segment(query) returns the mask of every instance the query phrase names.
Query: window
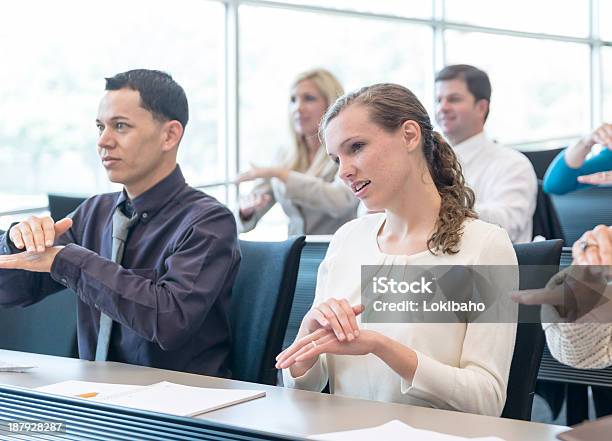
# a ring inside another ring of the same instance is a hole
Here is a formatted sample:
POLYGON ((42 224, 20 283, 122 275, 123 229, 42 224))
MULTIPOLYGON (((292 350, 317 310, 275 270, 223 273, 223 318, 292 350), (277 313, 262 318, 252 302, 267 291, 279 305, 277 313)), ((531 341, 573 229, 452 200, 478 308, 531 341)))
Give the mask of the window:
POLYGON ((479 0, 445 0, 445 10, 446 20, 487 27, 509 29, 519 31, 587 37, 589 32, 589 9, 588 2, 581 0, 566 0, 562 2, 555 0, 527 0, 501 1, 479 0))
POLYGON ((178 153, 183 171, 190 182, 195 184, 224 178, 217 143, 219 112, 219 78, 223 53, 223 20, 224 8, 221 3, 196 0, 182 0, 180 8, 169 8, 164 0, 126 2, 111 0, 94 9, 89 3, 66 0, 47 2, 24 0, 3 5, 0 31, 0 48, 3 58, 0 80, 6 86, 0 89, 0 163, 1 172, 0 193, 41 194, 53 192, 90 194, 111 189, 96 153, 96 136, 95 119, 99 101, 104 91, 104 77, 126 70, 143 67, 167 71, 186 89, 190 105, 190 121, 178 153))
POLYGON ((249 163, 268 165, 274 162, 277 153, 291 147, 289 127, 288 104, 291 82, 299 72, 316 67, 325 67, 338 76, 346 91, 377 82, 398 82, 408 87, 428 105, 431 101, 432 32, 429 27, 323 14, 245 6, 240 7, 240 60, 241 64, 240 91, 240 127, 241 169, 248 169, 249 163))
POLYGON ((610 21, 610 17, 612 17, 612 1, 608 0, 599 0, 599 11, 598 16, 599 20, 599 29, 601 38, 608 41, 612 40, 612 26, 610 21))
MULTIPOLYGON (((286 150, 293 148, 289 128, 288 102, 291 84, 297 74, 311 68, 324 67, 336 75, 347 91, 375 82, 398 82, 408 87, 427 104, 432 103, 432 30, 425 26, 299 11, 242 6, 240 10, 240 61, 241 65, 240 90, 240 127, 241 169, 246 170, 253 164, 260 166, 272 166, 286 150)), ((270 212, 260 223, 257 236, 250 235, 244 237, 270 238, 284 229, 283 212, 277 209, 270 212)), ((241 185, 242 195, 251 190, 251 185, 241 185)))
POLYGON ((431 0, 379 0, 375 1, 369 0, 285 0, 282 2, 292 4, 314 6, 362 12, 366 12, 407 17, 426 18, 431 17, 432 9, 431 0))
POLYGON ((489 71, 493 84, 493 100, 488 130, 492 136, 507 144, 528 143, 535 148, 558 145, 556 138, 575 137, 589 131, 592 117, 591 91, 602 98, 602 118, 612 121, 612 29, 606 20, 612 15, 612 1, 555 0, 496 2, 478 0, 184 0, 173 10, 165 0, 109 1, 97 9, 84 2, 25 0, 5 4, 0 19, 0 51, 2 58, 0 102, 0 214, 26 208, 41 208, 40 202, 48 192, 88 194, 112 190, 96 153, 95 117, 104 86, 104 77, 132 68, 145 67, 169 71, 186 90, 190 105, 190 121, 179 150, 179 161, 189 183, 198 187, 226 183, 212 190, 221 200, 235 206, 235 189, 227 181, 233 177, 235 163, 226 174, 227 159, 239 154, 238 168, 274 164, 277 154, 291 147, 288 125, 288 94, 292 79, 302 70, 324 66, 338 76, 347 90, 375 82, 393 81, 411 88, 433 115, 433 70, 451 63, 470 63, 489 71), (225 109, 234 112, 234 102, 226 102, 226 75, 234 64, 239 65, 238 130, 226 137, 225 109), (590 49, 601 51, 602 83, 590 84, 590 49), (232 10, 238 7, 238 48, 225 39, 234 26, 232 10), (591 41, 590 18, 599 22, 600 41, 591 41), (590 4, 600 6, 591 15, 590 4))
MULTIPOLYGON (((605 122, 612 123, 612 47, 607 47, 602 49, 602 68, 603 90, 603 121, 605 122)), ((596 121, 595 124, 599 126, 600 121, 596 121)))
POLYGON ((489 74, 492 85, 491 112, 486 126, 489 134, 503 143, 515 143, 552 138, 574 137, 589 129, 589 46, 581 44, 494 35, 485 35, 474 32, 447 31, 445 35, 448 64, 467 63, 480 67, 489 74))

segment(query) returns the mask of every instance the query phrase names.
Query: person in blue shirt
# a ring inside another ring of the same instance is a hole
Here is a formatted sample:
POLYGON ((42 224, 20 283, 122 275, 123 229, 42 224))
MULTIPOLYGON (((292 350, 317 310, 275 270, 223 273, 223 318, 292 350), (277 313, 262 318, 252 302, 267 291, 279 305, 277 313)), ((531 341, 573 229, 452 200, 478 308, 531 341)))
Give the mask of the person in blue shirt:
POLYGON ((582 188, 594 185, 612 184, 612 124, 604 123, 589 135, 581 140, 576 144, 565 149, 553 160, 544 177, 543 188, 546 193, 555 194, 564 194, 582 188), (599 152, 587 159, 586 158, 596 143, 604 147, 599 152))

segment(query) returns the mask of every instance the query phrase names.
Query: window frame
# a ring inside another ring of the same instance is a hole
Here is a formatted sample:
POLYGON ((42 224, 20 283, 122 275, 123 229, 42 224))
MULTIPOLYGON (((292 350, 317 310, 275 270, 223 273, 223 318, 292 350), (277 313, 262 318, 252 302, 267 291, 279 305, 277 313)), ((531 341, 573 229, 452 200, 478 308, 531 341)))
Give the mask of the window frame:
MULTIPOLYGON (((240 16, 239 9, 241 5, 246 5, 316 13, 397 22, 431 27, 433 37, 432 76, 446 64, 446 47, 444 31, 453 30, 478 33, 484 35, 496 35, 583 44, 590 47, 589 80, 589 119, 592 129, 600 123, 603 113, 603 100, 604 82, 602 77, 601 48, 612 47, 612 40, 605 40, 600 37, 599 28, 599 8, 600 0, 591 0, 584 6, 589 8, 589 33, 587 37, 578 37, 567 35, 529 32, 459 23, 446 20, 445 13, 445 0, 431 0, 431 18, 415 18, 318 6, 300 5, 280 1, 258 0, 201 0, 203 1, 223 3, 225 8, 222 45, 224 54, 220 82, 220 99, 218 148, 224 172, 224 180, 213 182, 196 182, 194 186, 201 189, 223 186, 225 198, 221 202, 234 204, 238 197, 238 188, 231 180, 240 170, 241 146, 239 136, 240 123, 239 114, 239 92, 240 67, 239 51, 240 31, 239 24, 240 16)), ((557 139, 529 139, 509 145, 517 147, 527 145, 533 146, 549 144, 557 139)), ((0 211, 0 216, 40 212, 42 207, 33 207, 25 209, 0 211)), ((558 139, 559 144, 570 141, 566 139, 558 139)), ((435 96, 432 90, 431 97, 435 96)))

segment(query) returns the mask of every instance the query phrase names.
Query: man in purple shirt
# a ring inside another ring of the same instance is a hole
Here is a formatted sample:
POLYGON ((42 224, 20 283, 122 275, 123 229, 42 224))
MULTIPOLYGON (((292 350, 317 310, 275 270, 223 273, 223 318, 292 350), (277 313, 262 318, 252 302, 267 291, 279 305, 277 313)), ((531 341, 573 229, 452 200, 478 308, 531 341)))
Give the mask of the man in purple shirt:
POLYGON ((106 92, 100 104, 96 123, 99 131, 98 152, 109 179, 124 186, 122 192, 99 195, 88 199, 70 217, 55 222, 49 217, 33 217, 13 225, 0 239, 0 306, 29 305, 67 287, 77 292, 79 353, 81 358, 93 360, 96 352, 101 311, 113 320, 107 360, 219 376, 229 376, 228 359, 230 349, 229 298, 240 260, 235 222, 232 213, 215 199, 187 185, 176 162, 177 150, 188 120, 188 105, 184 91, 170 76, 162 72, 142 69, 129 71, 106 79, 106 92), (117 208, 135 222, 129 231, 121 264, 111 261, 113 214, 117 208))

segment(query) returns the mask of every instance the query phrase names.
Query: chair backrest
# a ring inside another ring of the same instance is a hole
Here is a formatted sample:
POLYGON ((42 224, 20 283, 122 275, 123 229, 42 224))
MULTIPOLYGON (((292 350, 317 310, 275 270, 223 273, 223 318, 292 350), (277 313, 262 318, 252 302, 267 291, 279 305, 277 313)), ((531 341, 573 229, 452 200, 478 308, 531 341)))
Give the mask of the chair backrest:
MULTIPOLYGON (((513 356, 509 376, 506 402, 502 413, 502 417, 526 420, 530 420, 536 382, 545 341, 544 331, 539 323, 520 323, 520 315, 526 315, 527 309, 536 309, 539 316, 539 307, 519 305, 519 320, 513 356)), ((519 244, 514 245, 519 265, 520 289, 529 289, 542 288, 558 270, 560 262, 563 240, 549 240, 547 241, 519 244)))
POLYGON ((78 357, 76 315, 76 296, 73 291, 66 289, 47 297, 37 303, 24 307, 0 308, 0 348, 4 349, 76 358, 78 357))
POLYGON ((234 379, 265 384, 276 384, 277 371, 274 367, 276 354, 280 353, 293 299, 301 252, 304 245, 304 236, 290 238, 283 242, 258 242, 240 241, 242 259, 239 271, 232 292, 230 307, 230 317, 232 332, 231 370, 234 379))
MULTIPOLYGON (((530 419, 537 375, 545 341, 545 336, 539 323, 520 323, 517 328, 517 335, 509 377, 507 398, 502 417, 528 420, 530 419)), ((520 289, 526 289, 543 287, 556 272, 559 266, 563 240, 548 240, 546 241, 514 245, 520 267, 520 289)), ((293 305, 284 341, 283 347, 290 345, 294 340, 303 317, 310 307, 314 298, 318 268, 327 251, 328 243, 309 243, 305 245, 302 255, 293 305)), ((525 309, 522 304, 519 308, 519 314, 525 309)))
POLYGON ((552 161, 565 147, 554 149, 549 150, 529 151, 521 151, 529 159, 533 166, 537 177, 540 181, 543 179, 547 169, 552 161))
POLYGON ((69 214, 73 212, 80 204, 87 199, 84 197, 70 196, 55 194, 48 194, 48 204, 51 217, 55 220, 59 220, 65 217, 69 214))
MULTIPOLYGON (((26 307, 0 308, 0 348, 4 349, 76 358, 78 357, 76 321, 76 297, 73 291, 66 289, 50 296, 37 303, 26 307)), ((0 230, 0 235, 5 233, 0 230)))
POLYGON ((556 211, 564 238, 567 246, 571 246, 586 231, 591 229, 600 224, 612 225, 612 187, 589 187, 563 195, 551 195, 551 199, 556 211))
POLYGON ((301 254, 299 270, 292 307, 283 343, 283 349, 292 344, 296 336, 303 318, 312 305, 314 298, 316 287, 318 268, 324 258, 328 248, 329 242, 322 241, 318 242, 307 241, 301 254))
POLYGON ((538 189, 536 209, 533 216, 533 237, 541 236, 547 239, 564 239, 563 235, 556 211, 548 194, 544 193, 541 179, 538 182, 538 189))

